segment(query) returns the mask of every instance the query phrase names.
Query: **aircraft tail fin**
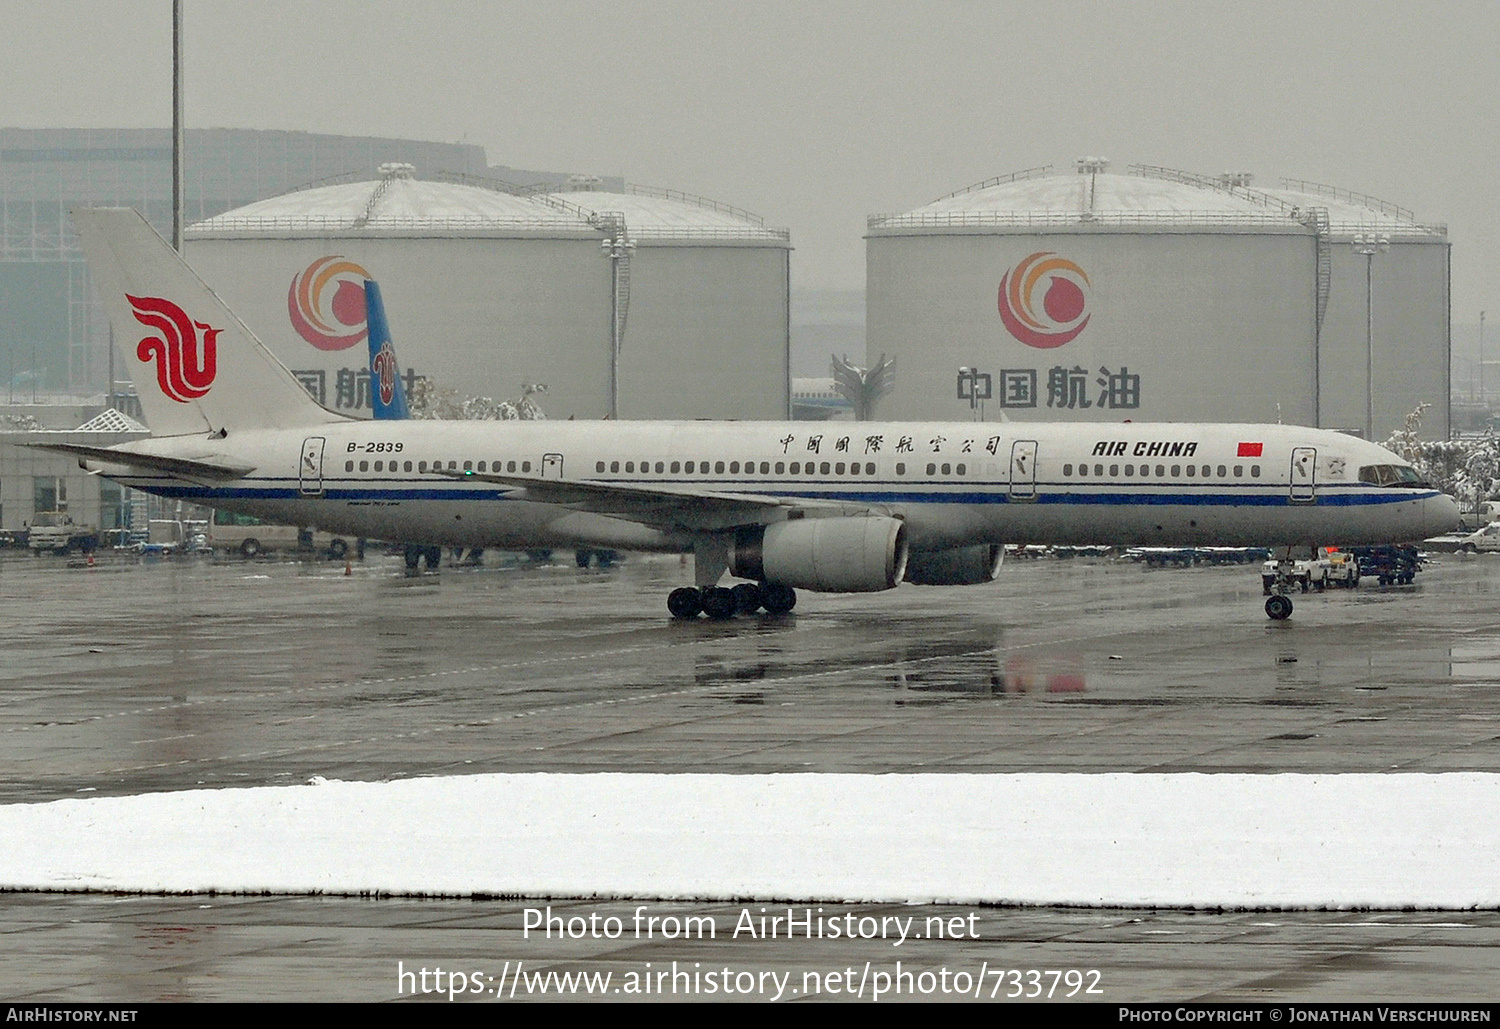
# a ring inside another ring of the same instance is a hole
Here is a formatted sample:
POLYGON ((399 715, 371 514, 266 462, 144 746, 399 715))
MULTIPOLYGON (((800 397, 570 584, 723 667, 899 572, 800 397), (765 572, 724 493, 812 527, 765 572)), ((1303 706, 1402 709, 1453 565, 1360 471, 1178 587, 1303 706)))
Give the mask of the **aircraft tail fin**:
POLYGON ((405 420, 410 416, 399 365, 396 359, 378 284, 372 280, 365 280, 366 311, 371 375, 371 398, 374 419, 379 420, 405 420))
POLYGON ((298 427, 329 423, 340 417, 319 406, 294 376, 134 209, 80 209, 72 211, 95 288, 105 307, 114 338, 129 367, 148 424, 155 435, 232 432, 238 429, 298 427))

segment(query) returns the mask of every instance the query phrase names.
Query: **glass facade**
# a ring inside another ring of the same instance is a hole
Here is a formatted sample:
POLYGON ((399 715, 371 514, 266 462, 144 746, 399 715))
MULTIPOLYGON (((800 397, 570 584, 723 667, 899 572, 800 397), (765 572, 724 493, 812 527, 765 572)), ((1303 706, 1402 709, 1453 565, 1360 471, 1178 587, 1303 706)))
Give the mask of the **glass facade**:
MULTIPOLYGON (((43 391, 96 392, 108 388, 110 373, 106 323, 90 298, 82 256, 67 212, 75 206, 124 206, 138 208, 165 237, 171 234, 171 141, 168 129, 0 129, 0 307, 7 315, 0 327, 0 367, 11 398, 43 391)), ((421 173, 494 174, 523 181, 533 175, 488 168, 481 146, 385 138, 339 136, 286 131, 189 129, 184 138, 185 217, 188 224, 306 185, 334 178, 377 179, 380 164, 396 161, 414 164, 421 173)))

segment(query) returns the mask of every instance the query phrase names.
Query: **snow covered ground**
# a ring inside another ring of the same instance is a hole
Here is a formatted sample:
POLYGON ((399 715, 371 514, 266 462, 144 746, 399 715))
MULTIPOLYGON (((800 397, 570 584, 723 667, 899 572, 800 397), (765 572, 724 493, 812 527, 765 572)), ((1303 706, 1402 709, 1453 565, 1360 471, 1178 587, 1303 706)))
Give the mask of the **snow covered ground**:
POLYGON ((376 783, 321 781, 298 787, 223 789, 0 806, 0 889, 179 891, 719 899, 1262 907, 1500 907, 1500 774, 1456 773, 1300 775, 1168 774, 779 774, 773 775, 503 774, 376 783))

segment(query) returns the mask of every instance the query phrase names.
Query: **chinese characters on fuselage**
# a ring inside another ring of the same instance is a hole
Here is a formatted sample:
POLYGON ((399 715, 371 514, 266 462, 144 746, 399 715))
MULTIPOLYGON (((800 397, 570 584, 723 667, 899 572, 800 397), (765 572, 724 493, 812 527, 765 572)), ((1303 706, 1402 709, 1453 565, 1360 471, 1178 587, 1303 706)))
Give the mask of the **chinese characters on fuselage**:
POLYGON ((830 436, 825 433, 804 436, 802 445, 798 445, 799 436, 789 434, 778 439, 784 454, 809 452, 813 454, 859 452, 865 455, 879 454, 888 447, 895 454, 910 454, 919 452, 968 454, 975 452, 976 442, 992 455, 996 455, 1003 437, 973 438, 950 440, 940 435, 921 440, 909 435, 899 435, 891 443, 884 434, 868 435, 861 439, 851 436, 830 436))

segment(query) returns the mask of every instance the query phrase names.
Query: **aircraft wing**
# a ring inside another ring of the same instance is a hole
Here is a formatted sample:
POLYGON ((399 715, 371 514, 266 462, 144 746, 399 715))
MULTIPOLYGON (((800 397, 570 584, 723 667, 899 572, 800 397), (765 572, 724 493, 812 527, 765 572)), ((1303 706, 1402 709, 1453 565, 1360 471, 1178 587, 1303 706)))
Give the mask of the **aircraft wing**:
POLYGON ((160 472, 188 479, 227 480, 242 477, 255 470, 255 466, 227 462, 217 458, 196 459, 173 457, 76 444, 58 443, 27 443, 23 446, 65 453, 87 460, 160 472))
POLYGON ((848 504, 805 498, 772 497, 761 494, 702 490, 689 488, 543 479, 518 475, 443 469, 433 469, 432 473, 464 481, 481 481, 516 487, 511 498, 568 507, 587 512, 618 517, 657 527, 709 531, 778 520, 776 514, 791 508, 845 510, 848 504))

